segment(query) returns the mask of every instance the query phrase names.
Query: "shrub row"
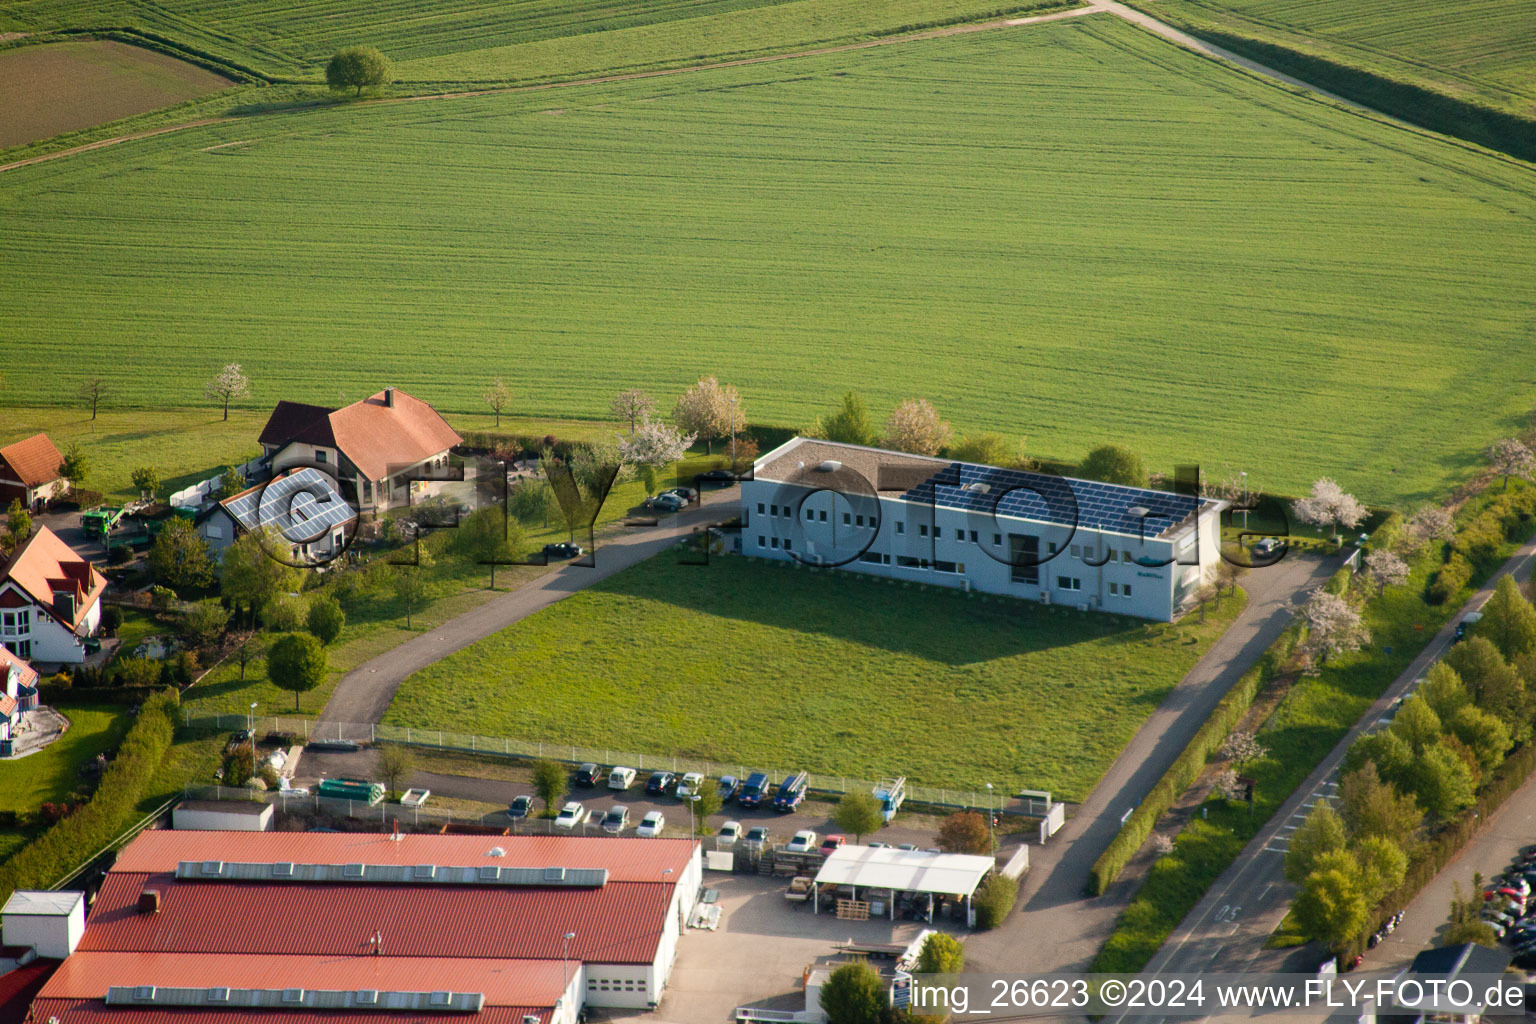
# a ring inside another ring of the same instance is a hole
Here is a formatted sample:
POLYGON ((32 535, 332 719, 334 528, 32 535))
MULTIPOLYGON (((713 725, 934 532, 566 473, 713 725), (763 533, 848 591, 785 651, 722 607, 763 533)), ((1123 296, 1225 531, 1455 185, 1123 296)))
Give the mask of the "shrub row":
POLYGON ((1296 644, 1296 633, 1294 627, 1287 629, 1255 667, 1244 674, 1222 700, 1133 813, 1092 867, 1089 886, 1091 895, 1102 895, 1117 878, 1151 833, 1158 819, 1201 774, 1211 754, 1217 751, 1251 706, 1261 688, 1277 673, 1296 644))
POLYGON ((225 58, 156 33, 137 28, 124 26, 111 26, 99 28, 58 30, 60 35, 114 40, 158 52, 201 67, 237 82, 269 84, 274 78, 225 58))
POLYGON ((88 804, 55 825, 18 851, 0 870, 0 900, 16 889, 46 889, 116 838, 135 809, 173 742, 178 696, 175 690, 164 690, 147 700, 88 804))
POLYGON ((66 683, 44 682, 39 686, 39 698, 41 703, 52 706, 111 704, 128 706, 141 705, 165 690, 165 686, 159 685, 109 686, 76 688, 66 683))
POLYGON ((974 894, 973 901, 976 913, 976 921, 978 929, 989 930, 998 927, 1005 919, 1015 904, 1021 882, 1015 879, 1009 879, 994 871, 983 881, 974 894))

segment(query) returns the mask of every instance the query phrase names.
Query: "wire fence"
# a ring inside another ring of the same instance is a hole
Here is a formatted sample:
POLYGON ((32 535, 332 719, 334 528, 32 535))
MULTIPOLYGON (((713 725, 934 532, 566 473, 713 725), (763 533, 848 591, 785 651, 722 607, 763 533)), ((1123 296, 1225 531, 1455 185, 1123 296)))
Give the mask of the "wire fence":
MULTIPOLYGON (((741 764, 582 746, 383 724, 320 722, 311 719, 268 716, 253 720, 238 713, 195 716, 186 712, 185 721, 189 727, 217 730, 255 729, 258 734, 273 732, 292 735, 297 742, 336 741, 361 744, 398 743, 415 747, 525 759, 545 759, 575 765, 586 763, 634 768, 637 772, 665 770, 677 773, 697 772, 713 779, 728 774, 740 779, 761 770, 775 784, 798 773, 779 769, 763 769, 741 764)), ((936 807, 984 810, 1041 817, 1055 805, 1050 794, 1042 791, 981 790, 906 784, 906 800, 936 807)), ((855 791, 869 792, 876 788, 876 782, 849 776, 807 773, 808 789, 815 793, 836 796, 855 791)))

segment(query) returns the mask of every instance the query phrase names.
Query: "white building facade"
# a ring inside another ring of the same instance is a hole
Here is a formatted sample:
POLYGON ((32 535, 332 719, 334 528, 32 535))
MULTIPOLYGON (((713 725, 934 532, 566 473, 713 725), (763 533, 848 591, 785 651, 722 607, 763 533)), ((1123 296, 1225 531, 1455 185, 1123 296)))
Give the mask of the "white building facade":
POLYGON ((1163 621, 1174 619, 1213 572, 1220 556, 1221 502, 1195 496, 952 461, 797 437, 757 460, 752 479, 741 484, 741 553, 896 578, 1163 621))

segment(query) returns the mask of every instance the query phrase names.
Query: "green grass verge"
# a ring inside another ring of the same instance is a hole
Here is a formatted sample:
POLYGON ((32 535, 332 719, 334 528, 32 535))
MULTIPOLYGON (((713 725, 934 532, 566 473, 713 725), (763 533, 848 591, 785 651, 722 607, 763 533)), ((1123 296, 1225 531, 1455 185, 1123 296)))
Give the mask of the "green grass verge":
POLYGON ((107 705, 69 706, 62 711, 72 724, 61 738, 39 752, 17 760, 0 760, 0 811, 36 812, 41 803, 66 801, 84 785, 77 766, 119 745, 132 719, 126 708, 107 705))
POLYGON ((891 582, 850 572, 819 571, 729 556, 706 567, 684 565, 669 552, 607 579, 406 679, 384 720, 389 723, 565 743, 865 778, 901 773, 926 786, 1047 788, 1063 799, 1081 800, 1143 721, 1237 613, 1239 602, 1229 601, 1204 624, 1168 625, 891 582))
POLYGON ((741 386, 749 419, 795 425, 827 409, 846 387, 864 390, 878 419, 917 382, 961 431, 1027 432, 1032 453, 1071 460, 1107 437, 1133 437, 1153 467, 1189 461, 1246 466, 1269 490, 1298 494, 1325 470, 1377 503, 1414 503, 1469 475, 1482 443, 1510 432, 1529 404, 1530 288, 1536 273, 1536 175, 1284 93, 1099 15, 1057 24, 944 38, 790 62, 542 93, 302 111, 197 128, 8 172, 0 207, 13 241, 0 252, 0 274, 30 301, 0 306, 0 325, 39 399, 65 401, 83 365, 110 367, 119 402, 201 404, 203 383, 222 362, 240 360, 266 396, 330 402, 394 381, 451 412, 479 412, 485 381, 506 374, 529 415, 600 417, 614 391, 639 385, 664 405, 706 369, 741 386), (323 345, 334 356, 325 381, 315 378, 311 353, 323 345), (389 210, 388 241, 365 228, 389 210), (207 350, 208 323, 220 324, 219 353, 207 350), (796 369, 812 366, 819 386, 803 387, 796 369))

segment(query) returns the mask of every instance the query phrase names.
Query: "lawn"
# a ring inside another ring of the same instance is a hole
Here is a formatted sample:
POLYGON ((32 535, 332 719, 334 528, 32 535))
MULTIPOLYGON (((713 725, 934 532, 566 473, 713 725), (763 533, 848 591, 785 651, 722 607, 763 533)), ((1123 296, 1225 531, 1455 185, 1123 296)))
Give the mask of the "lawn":
POLYGON ((1237 611, 1231 599, 1206 624, 1160 625, 1114 616, 893 583, 853 573, 822 572, 730 556, 701 568, 665 554, 603 581, 406 679, 386 716, 385 722, 760 766, 868 778, 901 773, 926 786, 1043 788, 1072 801, 1083 797, 1140 725, 1237 611))
POLYGON ((72 725, 60 739, 38 753, 16 760, 0 761, 0 811, 35 812, 43 802, 63 802, 84 785, 77 769, 79 765, 117 746, 132 719, 121 706, 69 706, 62 710, 72 725))
POLYGON ((1529 171, 1293 96, 1174 48, 1109 16, 959 36, 783 63, 560 91, 260 115, 9 171, 0 209, 9 229, 0 274, 21 302, 0 303, 0 327, 42 401, 65 401, 83 366, 108 367, 121 404, 202 404, 202 383, 221 362, 239 360, 270 397, 330 402, 394 382, 454 413, 480 413, 484 383, 505 375, 528 416, 600 417, 615 390, 643 386, 669 407, 684 385, 710 371, 740 385, 750 420, 803 425, 850 387, 865 391, 876 415, 919 390, 960 427, 1026 435, 1032 453, 1072 461, 1105 438, 1132 438, 1155 469, 1191 461, 1248 469, 1257 485, 1295 494, 1326 472, 1369 500, 1407 506, 1466 478, 1486 441, 1512 432, 1531 402, 1530 325, 1536 312, 1536 177, 1529 171), (315 375, 314 351, 330 353, 325 375, 315 375))

